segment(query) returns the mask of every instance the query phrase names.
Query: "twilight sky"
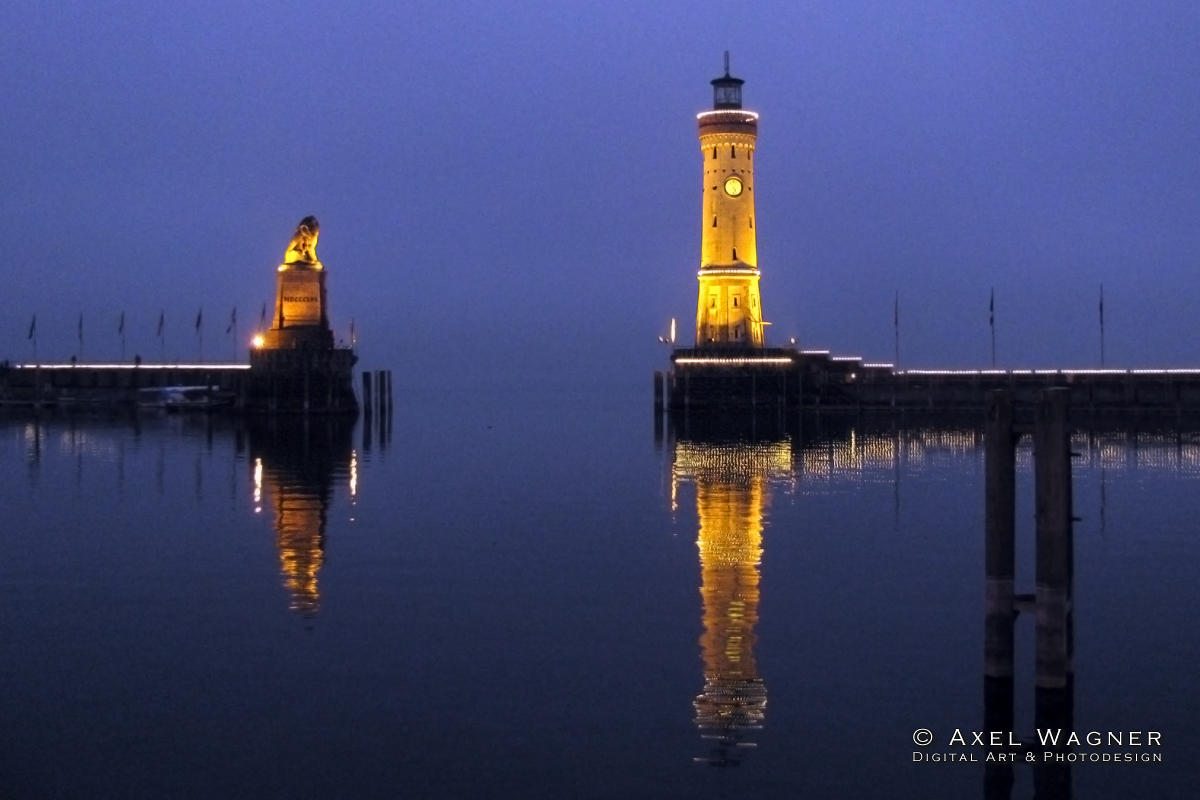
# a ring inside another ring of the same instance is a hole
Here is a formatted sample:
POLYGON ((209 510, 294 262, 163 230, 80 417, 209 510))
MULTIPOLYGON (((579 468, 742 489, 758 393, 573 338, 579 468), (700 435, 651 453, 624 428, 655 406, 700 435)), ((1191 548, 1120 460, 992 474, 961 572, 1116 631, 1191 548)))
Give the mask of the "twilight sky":
POLYGON ((994 285, 1000 366, 1091 366, 1099 362, 1098 293, 1104 283, 1108 362, 1128 366, 1200 365, 1195 323, 1200 297, 1200 5, 1193 2, 679 2, 255 2, 8 2, 0 7, 1 231, 0 358, 31 359, 30 317, 38 314, 38 356, 63 360, 75 352, 77 315, 83 311, 87 361, 118 356, 117 318, 127 314, 128 353, 157 358, 156 320, 165 312, 168 358, 196 358, 195 316, 204 308, 204 355, 228 360, 235 348, 225 329, 235 305, 242 340, 252 333, 293 228, 305 214, 319 217, 333 323, 344 338, 355 318, 364 367, 427 371, 433 380, 468 381, 474 373, 571 376, 586 365, 609 377, 641 384, 666 357, 656 338, 678 316, 682 340, 692 338, 700 232, 700 160, 694 115, 708 107, 725 48, 745 86, 745 105, 761 114, 755 173, 759 262, 770 339, 891 361, 893 295, 900 291, 902 366, 987 366, 987 296, 994 285))

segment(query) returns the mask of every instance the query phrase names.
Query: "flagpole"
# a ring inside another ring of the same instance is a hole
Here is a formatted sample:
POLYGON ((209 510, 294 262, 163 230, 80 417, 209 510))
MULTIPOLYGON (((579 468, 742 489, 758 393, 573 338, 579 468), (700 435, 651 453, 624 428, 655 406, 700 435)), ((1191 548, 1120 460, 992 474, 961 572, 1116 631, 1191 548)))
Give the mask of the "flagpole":
POLYGON ((124 327, 125 319, 125 312, 122 310, 119 322, 119 332, 121 339, 121 361, 124 362, 126 354, 126 339, 124 327))
POLYGON ((989 305, 989 322, 991 337, 991 364, 994 369, 996 365, 996 347, 994 317, 994 286, 991 291, 989 305))
POLYGON ((233 361, 237 362, 238 342, 237 320, 236 307, 235 305, 231 312, 230 322, 227 326, 226 334, 233 333, 233 361))
POLYGON ((1103 282, 1100 286, 1099 313, 1100 341, 1100 363, 1101 367, 1105 367, 1105 338, 1104 315, 1104 303, 1103 282))
MULTIPOLYGON (((40 364, 37 355, 36 311, 32 318, 28 338, 32 340, 33 346, 34 374, 35 378, 34 383, 33 402, 35 411, 40 408, 41 387, 40 376, 40 364)), ((40 443, 40 434, 37 434, 37 438, 35 442, 40 443)))
POLYGON ((37 336, 36 313, 33 314, 27 338, 32 341, 33 353, 33 360, 36 367, 38 362, 37 355, 37 336))
POLYGON ((894 368, 898 368, 900 360, 900 343, 899 320, 899 309, 898 290, 895 294, 894 305, 894 345, 895 349, 894 358, 894 368))

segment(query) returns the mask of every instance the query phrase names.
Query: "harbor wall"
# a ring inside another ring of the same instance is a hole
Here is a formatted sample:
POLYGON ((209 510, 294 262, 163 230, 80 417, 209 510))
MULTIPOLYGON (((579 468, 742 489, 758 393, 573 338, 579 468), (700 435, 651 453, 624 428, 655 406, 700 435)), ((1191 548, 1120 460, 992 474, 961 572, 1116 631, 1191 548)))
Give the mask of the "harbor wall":
POLYGON ((1046 388, 1066 389, 1069 407, 1098 413, 1139 411, 1171 413, 1200 413, 1200 369, 897 370, 891 364, 870 364, 856 358, 838 358, 827 353, 778 348, 749 351, 710 351, 680 348, 672 354, 672 367, 664 377, 665 391, 661 405, 674 411, 753 407, 816 408, 857 411, 924 410, 940 412, 985 410, 989 391, 1008 390, 1018 405, 1032 405, 1046 388))

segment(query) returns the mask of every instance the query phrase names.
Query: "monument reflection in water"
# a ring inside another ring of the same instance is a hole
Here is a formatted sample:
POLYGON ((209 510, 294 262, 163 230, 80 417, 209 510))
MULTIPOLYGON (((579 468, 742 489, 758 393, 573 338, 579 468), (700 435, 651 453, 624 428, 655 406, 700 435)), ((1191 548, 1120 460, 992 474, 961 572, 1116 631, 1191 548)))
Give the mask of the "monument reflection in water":
POLYGON ((326 524, 336 476, 349 473, 351 497, 356 493, 357 459, 352 446, 353 420, 338 415, 322 418, 301 418, 279 417, 254 421, 249 425, 250 453, 253 472, 255 514, 271 510, 283 584, 290 597, 290 609, 305 617, 314 617, 320 608, 319 572, 324 561, 326 524))
POLYGON ((741 762, 741 750, 756 746, 747 736, 763 727, 767 702, 766 684, 758 672, 755 651, 765 511, 773 481, 791 478, 791 447, 786 437, 753 442, 729 438, 716 429, 699 435, 690 433, 672 443, 671 494, 673 508, 677 505, 681 483, 694 486, 698 523, 697 545, 700 559, 703 633, 699 642, 704 669, 704 688, 694 700, 695 724, 711 746, 707 755, 695 759, 716 766, 734 766, 741 762))

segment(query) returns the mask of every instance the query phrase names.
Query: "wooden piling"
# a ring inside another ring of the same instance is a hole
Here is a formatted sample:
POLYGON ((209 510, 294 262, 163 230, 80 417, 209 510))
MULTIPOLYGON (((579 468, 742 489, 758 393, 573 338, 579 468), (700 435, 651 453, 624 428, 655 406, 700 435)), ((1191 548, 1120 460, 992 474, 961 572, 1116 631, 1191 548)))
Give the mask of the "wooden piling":
POLYGON ((1040 688, 1060 689, 1066 686, 1072 669, 1071 616, 1073 546, 1070 434, 1067 418, 1070 390, 1060 388, 1043 390, 1036 412, 1035 442, 1036 530, 1036 685, 1040 688))
POLYGON ((372 376, 370 371, 364 370, 362 373, 363 397, 363 407, 365 416, 369 419, 372 415, 372 376))
POLYGON ((654 407, 657 412, 662 412, 664 409, 664 400, 665 396, 664 385, 664 374, 660 371, 655 371, 653 379, 654 393, 654 407))
POLYGON ((1013 671, 1015 544, 1015 454, 1017 438, 1013 426, 1013 396, 1009 390, 997 390, 989 393, 985 435, 985 676, 1011 678, 1013 671))

